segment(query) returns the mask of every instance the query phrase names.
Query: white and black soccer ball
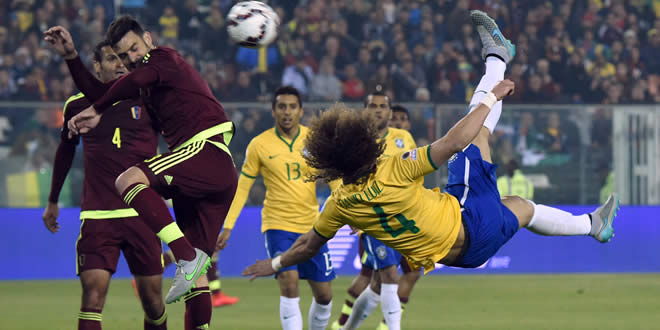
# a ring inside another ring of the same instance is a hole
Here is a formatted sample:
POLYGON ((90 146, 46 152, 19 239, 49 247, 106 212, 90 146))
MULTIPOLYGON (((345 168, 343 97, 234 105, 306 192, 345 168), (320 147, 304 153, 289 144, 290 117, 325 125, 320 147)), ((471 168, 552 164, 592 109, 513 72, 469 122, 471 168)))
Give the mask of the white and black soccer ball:
POLYGON ((256 48, 264 47, 274 41, 278 33, 280 21, 278 16, 274 10, 269 6, 259 1, 244 1, 236 4, 231 8, 227 16, 227 31, 230 37, 233 42, 245 47, 256 48))

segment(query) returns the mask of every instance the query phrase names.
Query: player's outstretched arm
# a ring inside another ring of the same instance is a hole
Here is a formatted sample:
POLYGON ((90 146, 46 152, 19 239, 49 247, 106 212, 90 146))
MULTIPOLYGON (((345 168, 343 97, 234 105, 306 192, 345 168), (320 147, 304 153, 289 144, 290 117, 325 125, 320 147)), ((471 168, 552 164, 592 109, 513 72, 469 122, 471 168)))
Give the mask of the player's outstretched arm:
POLYGON ((505 96, 513 94, 514 90, 514 83, 510 80, 502 80, 484 98, 478 106, 449 130, 446 135, 432 143, 430 152, 433 163, 438 164, 445 163, 450 157, 464 148, 476 138, 480 131, 489 113, 491 108, 497 101, 502 100, 505 96))
POLYGON ((299 237, 289 249, 279 256, 273 259, 260 260, 256 263, 246 268, 242 273, 243 276, 251 276, 251 280, 257 277, 264 276, 269 276, 274 274, 282 268, 291 266, 308 260, 317 254, 320 249, 328 240, 318 234, 312 229, 307 233, 299 237))
POLYGON ((113 83, 104 83, 97 79, 95 75, 89 71, 80 58, 76 49, 72 38, 68 30, 61 26, 54 26, 44 32, 44 40, 49 43, 56 53, 66 60, 67 65, 71 75, 77 87, 86 97, 89 101, 94 102, 103 96, 105 92, 113 83))

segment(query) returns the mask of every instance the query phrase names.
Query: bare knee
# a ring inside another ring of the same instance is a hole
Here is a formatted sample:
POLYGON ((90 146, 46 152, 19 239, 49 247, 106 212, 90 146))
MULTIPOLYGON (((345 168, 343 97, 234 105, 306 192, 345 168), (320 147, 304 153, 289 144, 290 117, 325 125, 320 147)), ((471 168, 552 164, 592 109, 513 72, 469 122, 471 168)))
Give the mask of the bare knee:
POLYGON ((115 182, 115 186, 117 190, 122 195, 126 189, 133 184, 138 183, 149 185, 149 180, 141 169, 137 167, 133 166, 128 169, 118 176, 115 182))
POLYGON ((318 304, 325 305, 329 304, 332 300, 332 293, 331 282, 321 282, 309 281, 315 300, 318 304))
POLYGON ((152 319, 156 319, 162 316, 165 308, 162 297, 162 279, 160 275, 155 275, 153 276, 136 276, 136 280, 139 293, 143 308, 148 317, 152 319))
POLYGON ((517 218, 519 223, 519 227, 527 226, 531 220, 533 216, 534 212, 534 208, 532 204, 527 200, 521 197, 517 196, 506 196, 502 198, 502 202, 517 218))
POLYGON ((378 272, 380 277, 381 282, 387 284, 394 284, 398 283, 399 279, 399 278, 396 265, 394 265, 386 268, 378 272))
POLYGON ((82 287, 82 300, 81 307, 92 309, 102 310, 104 305, 108 290, 110 279, 110 273, 104 270, 97 269, 83 271, 80 275, 80 279, 82 287))
POLYGON ((288 298, 295 298, 299 296, 298 287, 298 271, 285 271, 277 275, 277 277, 279 282, 281 295, 288 298))

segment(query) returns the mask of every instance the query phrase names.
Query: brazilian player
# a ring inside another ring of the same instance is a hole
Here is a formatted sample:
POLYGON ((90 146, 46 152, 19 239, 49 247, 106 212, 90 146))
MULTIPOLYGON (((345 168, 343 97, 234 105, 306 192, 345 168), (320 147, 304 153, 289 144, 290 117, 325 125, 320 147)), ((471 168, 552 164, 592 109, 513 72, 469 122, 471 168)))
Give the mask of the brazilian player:
MULTIPOLYGON (((332 329, 338 329, 348 323, 352 327, 357 327, 371 312, 380 301, 386 324, 399 324, 401 315, 401 301, 407 302, 408 292, 404 299, 399 299, 399 283, 398 266, 403 258, 400 253, 367 234, 360 234, 360 245, 362 268, 359 274, 353 281, 348 290, 348 295, 338 320, 332 324, 332 329)), ((388 126, 393 115, 392 107, 388 96, 380 91, 367 95, 364 102, 366 112, 373 113, 381 139, 385 144, 384 157, 390 157, 402 151, 413 149, 416 145, 412 136, 408 131, 388 126)), ((419 277, 420 271, 415 272, 419 277)), ((423 184, 423 177, 419 181, 423 184)), ((403 263, 408 264, 404 259, 403 263)))
POLYGON ((410 116, 408 109, 401 105, 397 104, 392 106, 392 118, 390 121, 389 126, 401 129, 408 131, 411 129, 410 116))
POLYGON ((243 276, 269 276, 284 267, 303 262, 316 253, 345 223, 362 230, 405 255, 413 269, 424 268, 425 273, 434 270, 435 262, 456 267, 471 268, 480 266, 491 257, 522 227, 542 235, 588 235, 603 243, 608 242, 614 235, 612 224, 618 208, 618 199, 615 193, 600 207, 590 214, 576 215, 515 196, 500 197, 496 184, 495 167, 492 162, 487 138, 494 129, 501 113, 501 100, 514 92, 514 83, 509 80, 500 81, 507 63, 512 59, 515 53, 513 45, 505 39, 494 21, 481 11, 471 11, 471 17, 482 40, 486 72, 476 89, 468 114, 448 131, 446 135, 429 145, 380 159, 384 148, 371 114, 335 106, 313 121, 306 144, 309 153, 305 158, 309 165, 318 171, 311 179, 331 180, 342 179, 344 184, 333 192, 312 230, 300 237, 289 250, 274 258, 259 261, 243 270, 243 276), (449 176, 445 190, 425 188, 417 182, 419 178, 436 170, 437 165, 448 162, 449 176))
MULTIPOLYGON (((269 256, 275 258, 291 247, 298 237, 310 230, 319 213, 315 190, 317 184, 304 180, 309 173, 309 169, 302 156, 307 152, 302 145, 308 134, 308 128, 298 123, 303 115, 302 102, 298 90, 288 85, 275 90, 272 102, 272 114, 275 120, 275 127, 267 130, 252 139, 247 148, 245 161, 242 167, 237 190, 216 247, 221 249, 225 247, 235 223, 245 203, 252 185, 259 174, 263 176, 266 192, 262 214, 262 231, 265 237, 266 249, 269 256)), ((275 274, 280 286, 280 319, 283 330, 302 329, 303 323, 299 303, 298 279, 307 279, 314 295, 309 314, 309 329, 325 329, 331 314, 331 304, 332 300, 331 281, 335 276, 327 245, 322 243, 317 252, 306 262, 279 269, 275 274)))
MULTIPOLYGON (((115 177, 133 164, 156 155, 158 138, 150 116, 139 98, 117 103, 93 133, 82 137, 85 165, 85 173, 80 217, 81 221, 80 235, 76 245, 77 258, 76 267, 82 286, 82 301, 78 321, 78 330, 101 329, 102 313, 112 274, 115 272, 120 252, 123 252, 129 267, 137 283, 137 292, 145 312, 144 329, 167 329, 167 317, 161 291, 162 283, 161 244, 156 235, 150 232, 135 210, 126 206, 114 187, 115 177)), ((60 191, 73 161, 80 138, 76 136, 70 139, 66 125, 62 129, 61 141, 56 152, 49 202, 43 216, 44 223, 51 232, 56 232, 60 229, 57 220, 59 209, 57 203, 60 191)), ((126 68, 107 42, 101 42, 94 48, 94 68, 98 77, 103 83, 115 80, 127 73, 126 68)), ((80 93, 69 98, 64 105, 63 114, 66 121, 90 105, 90 101, 80 93)), ((59 54, 63 50, 54 48, 59 54)))

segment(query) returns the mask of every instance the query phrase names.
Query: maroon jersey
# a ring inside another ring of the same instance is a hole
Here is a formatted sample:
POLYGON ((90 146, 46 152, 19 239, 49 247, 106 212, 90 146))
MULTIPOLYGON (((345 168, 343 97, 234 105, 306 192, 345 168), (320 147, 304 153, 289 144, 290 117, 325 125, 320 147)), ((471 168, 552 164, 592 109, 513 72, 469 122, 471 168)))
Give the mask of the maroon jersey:
MULTIPOLYGON (((156 155, 158 140, 158 136, 154 128, 151 117, 139 99, 123 100, 111 107, 110 111, 104 113, 97 127, 86 134, 82 135, 84 158, 84 180, 81 206, 81 210, 111 210, 128 208, 115 189, 115 180, 126 169, 156 155)), ((74 116, 86 108, 90 106, 90 102, 81 94, 77 94, 78 99, 71 98, 64 110, 65 123, 74 116)), ((69 143, 67 125, 65 124, 61 134, 62 143, 69 143)), ((73 142, 77 144, 80 138, 76 135, 73 142)))
POLYGON ((174 148, 185 142, 201 131, 228 121, 223 108, 213 95, 207 84, 196 70, 184 60, 182 56, 172 48, 159 47, 150 51, 143 59, 141 64, 132 72, 117 80, 107 92, 101 98, 94 102, 94 106, 97 111, 107 113, 107 109, 115 102, 141 95, 145 104, 153 113, 162 129, 162 133, 170 148, 174 148))

